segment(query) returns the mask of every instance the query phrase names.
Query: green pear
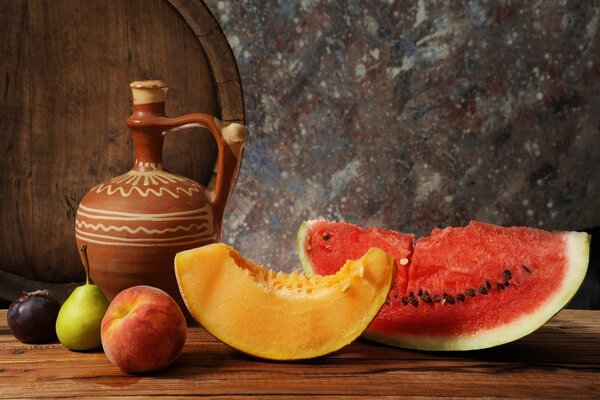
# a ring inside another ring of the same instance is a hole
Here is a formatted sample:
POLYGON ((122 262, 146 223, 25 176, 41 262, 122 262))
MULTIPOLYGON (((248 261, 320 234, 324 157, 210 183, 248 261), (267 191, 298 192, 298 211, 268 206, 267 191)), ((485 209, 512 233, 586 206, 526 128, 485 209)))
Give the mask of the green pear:
POLYGON ((63 345, 71 350, 91 350, 101 347, 101 322, 109 305, 109 301, 99 287, 90 283, 89 272, 89 264, 87 256, 87 244, 81 248, 83 262, 86 273, 86 281, 85 285, 77 287, 67 299, 62 306, 59 312, 56 323, 56 331, 58 338, 63 345))

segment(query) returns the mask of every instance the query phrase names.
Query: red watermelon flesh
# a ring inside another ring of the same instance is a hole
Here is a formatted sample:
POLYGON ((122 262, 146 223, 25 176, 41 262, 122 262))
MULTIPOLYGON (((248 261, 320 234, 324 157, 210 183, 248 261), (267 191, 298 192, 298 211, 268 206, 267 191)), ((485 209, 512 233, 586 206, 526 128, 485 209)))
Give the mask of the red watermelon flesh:
MULTIPOLYGON (((531 333, 558 312, 574 295, 584 279, 589 258, 589 235, 578 232, 552 232, 522 227, 507 228, 479 222, 471 222, 468 226, 434 230, 430 236, 418 239, 413 249, 404 241, 401 249, 409 260, 404 273, 398 275, 396 287, 390 293, 387 303, 364 334, 369 339, 403 347, 430 350, 464 350, 484 348, 506 343, 531 333)), ((319 240, 330 229, 334 232, 339 222, 310 221, 299 231, 299 249, 303 266, 309 265, 315 273, 335 272, 335 267, 344 254, 358 251, 360 236, 350 235, 330 243, 329 253, 337 256, 328 260, 319 240), (305 237, 301 248, 301 236, 305 237), (313 224, 320 229, 312 230, 313 224)), ((373 230, 367 246, 390 245, 387 240, 378 241, 377 234, 393 237, 394 233, 389 231, 373 230)), ((411 235, 396 234, 409 239, 411 235)), ((345 231, 354 232, 347 226, 345 231)))

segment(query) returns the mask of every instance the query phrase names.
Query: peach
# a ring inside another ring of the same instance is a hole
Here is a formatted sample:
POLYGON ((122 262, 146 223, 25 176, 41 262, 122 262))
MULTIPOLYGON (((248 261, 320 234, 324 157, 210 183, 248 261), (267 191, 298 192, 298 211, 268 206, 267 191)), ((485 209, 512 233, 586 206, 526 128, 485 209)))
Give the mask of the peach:
POLYGON ((101 341, 106 355, 110 361, 124 371, 132 373, 140 373, 162 369, 174 362, 180 354, 185 343, 187 332, 186 320, 181 309, 172 297, 165 292, 157 288, 149 286, 135 286, 122 291, 113 299, 102 321, 101 328, 101 341))

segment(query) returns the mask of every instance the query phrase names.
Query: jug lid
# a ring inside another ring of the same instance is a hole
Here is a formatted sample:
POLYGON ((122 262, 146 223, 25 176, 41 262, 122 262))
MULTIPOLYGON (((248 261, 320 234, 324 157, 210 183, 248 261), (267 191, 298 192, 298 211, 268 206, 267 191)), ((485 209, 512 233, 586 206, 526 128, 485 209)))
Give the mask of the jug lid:
POLYGON ((166 98, 166 94, 168 87, 166 83, 160 80, 146 80, 142 81, 135 81, 130 84, 133 98, 133 104, 145 104, 165 102, 166 98))

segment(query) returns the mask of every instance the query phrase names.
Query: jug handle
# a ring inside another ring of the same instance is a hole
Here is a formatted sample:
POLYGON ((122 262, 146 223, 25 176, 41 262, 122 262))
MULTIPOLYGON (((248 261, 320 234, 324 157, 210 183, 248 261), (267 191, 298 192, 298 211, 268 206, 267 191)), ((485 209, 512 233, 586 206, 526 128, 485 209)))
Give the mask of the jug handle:
POLYGON ((200 127, 207 128, 213 136, 216 142, 218 150, 218 157, 216 165, 216 172, 214 188, 206 192, 207 198, 216 215, 222 216, 226 203, 233 187, 235 174, 238 172, 240 166, 239 162, 245 142, 245 125, 237 123, 224 123, 217 118, 208 114, 200 113, 193 113, 174 117, 162 117, 156 124, 170 131, 175 131, 195 127, 200 127))

